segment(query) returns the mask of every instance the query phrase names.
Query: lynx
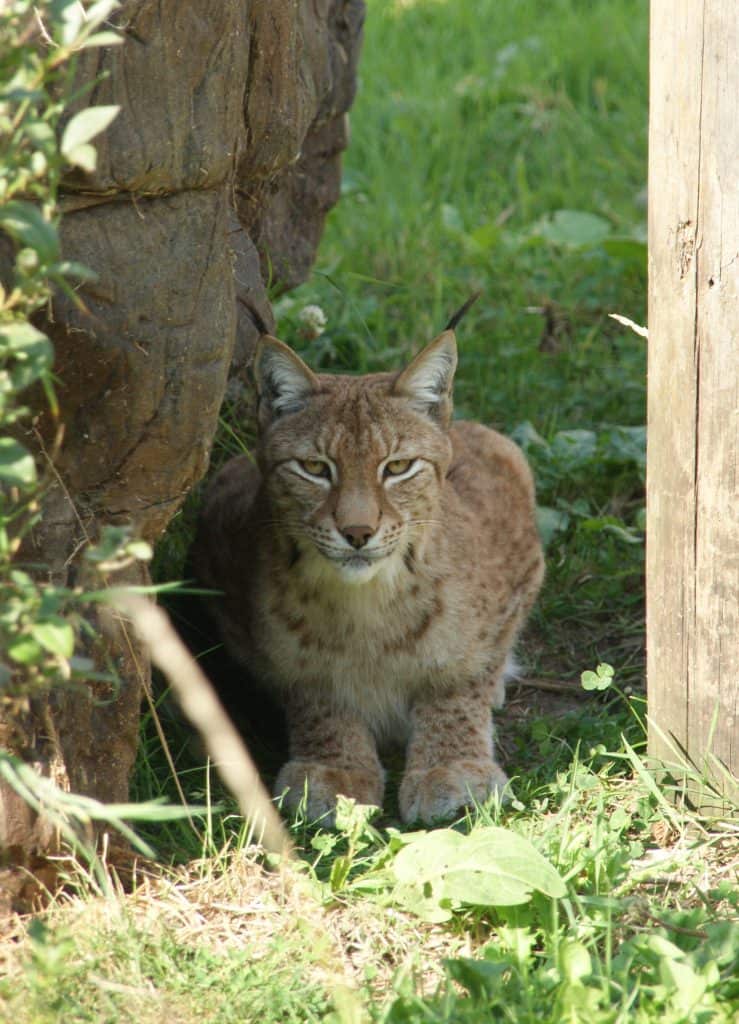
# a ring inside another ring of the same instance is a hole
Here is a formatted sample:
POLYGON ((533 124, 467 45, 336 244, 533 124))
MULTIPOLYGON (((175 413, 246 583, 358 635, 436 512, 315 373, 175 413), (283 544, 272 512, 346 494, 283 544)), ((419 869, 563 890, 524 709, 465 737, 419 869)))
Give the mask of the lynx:
POLYGON ((543 577, 543 558, 535 521, 533 479, 520 449, 498 433, 474 422, 451 422, 453 378, 456 366, 456 319, 402 371, 358 376, 315 374, 285 343, 263 334, 254 362, 259 436, 255 463, 248 455, 230 460, 214 479, 204 501, 194 551, 195 570, 203 584, 221 593, 213 608, 226 648, 260 684, 277 694, 288 718, 289 756, 273 786, 291 810, 306 796, 308 816, 331 822, 338 793, 366 804, 382 805, 385 776, 377 749, 398 736, 406 745, 406 762, 398 797, 403 820, 426 823, 449 818, 465 805, 505 789, 508 779, 494 757, 492 709, 503 704, 505 663, 543 577))

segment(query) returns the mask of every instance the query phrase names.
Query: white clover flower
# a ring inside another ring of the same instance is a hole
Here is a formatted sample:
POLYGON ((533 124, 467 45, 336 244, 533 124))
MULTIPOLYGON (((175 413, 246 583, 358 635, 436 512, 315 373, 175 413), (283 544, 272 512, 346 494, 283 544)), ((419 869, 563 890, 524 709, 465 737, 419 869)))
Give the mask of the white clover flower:
POLYGON ((312 338, 316 338, 324 333, 327 323, 327 319, 326 315, 320 306, 313 304, 304 307, 298 315, 298 319, 302 326, 306 334, 312 338))

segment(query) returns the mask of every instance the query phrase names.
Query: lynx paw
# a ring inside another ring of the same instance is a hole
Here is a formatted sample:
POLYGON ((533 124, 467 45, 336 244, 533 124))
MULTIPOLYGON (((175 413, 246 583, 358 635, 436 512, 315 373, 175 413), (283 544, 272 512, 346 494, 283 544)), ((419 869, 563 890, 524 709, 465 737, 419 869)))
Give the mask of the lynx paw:
POLYGON ((493 761, 458 760, 445 765, 441 765, 422 771, 407 772, 402 781, 399 793, 399 802, 402 819, 407 823, 420 822, 428 824, 454 817, 460 809, 472 801, 482 802, 495 792, 503 793, 508 782, 507 774, 493 761))
POLYGON ((318 762, 302 760, 290 760, 281 768, 274 785, 274 794, 278 797, 285 793, 282 807, 293 812, 300 805, 306 792, 306 816, 311 821, 319 819, 324 827, 333 827, 336 799, 339 794, 355 799, 358 803, 381 806, 383 797, 384 781, 381 774, 362 768, 345 769, 318 762))

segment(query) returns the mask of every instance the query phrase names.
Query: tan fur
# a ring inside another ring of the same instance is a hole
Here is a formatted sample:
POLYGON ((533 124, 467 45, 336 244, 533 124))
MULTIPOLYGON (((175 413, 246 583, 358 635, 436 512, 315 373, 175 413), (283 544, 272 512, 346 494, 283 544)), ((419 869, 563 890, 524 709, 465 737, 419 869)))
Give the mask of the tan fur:
POLYGON ((276 795, 287 789, 287 806, 297 805, 307 784, 309 815, 332 815, 337 793, 380 805, 384 780, 376 745, 397 736, 407 743, 406 767, 398 798, 404 820, 429 822, 451 816, 472 797, 480 801, 506 785, 506 776, 494 759, 491 709, 504 701, 504 664, 543 578, 543 558, 535 524, 532 476, 518 447, 498 433, 472 422, 449 423, 456 350, 453 333, 447 330, 402 373, 358 377, 314 375, 284 344, 264 338, 255 359, 261 429, 256 465, 246 456, 230 461, 212 482, 203 508, 194 558, 201 581, 224 592, 215 609, 226 646, 265 685, 282 695, 290 731, 290 758, 275 782, 276 795), (319 458, 331 466, 332 480, 314 479, 303 467, 319 458), (411 460, 407 478, 382 475, 386 461, 411 460))

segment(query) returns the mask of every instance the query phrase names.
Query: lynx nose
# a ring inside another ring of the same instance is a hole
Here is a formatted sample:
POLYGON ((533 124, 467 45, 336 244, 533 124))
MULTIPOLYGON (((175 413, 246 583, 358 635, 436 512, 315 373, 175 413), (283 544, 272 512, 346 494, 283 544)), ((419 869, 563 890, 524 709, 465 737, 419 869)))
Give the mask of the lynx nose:
POLYGON ((356 549, 363 547, 373 535, 374 531, 369 525, 353 525, 342 528, 342 534, 349 544, 356 549))

